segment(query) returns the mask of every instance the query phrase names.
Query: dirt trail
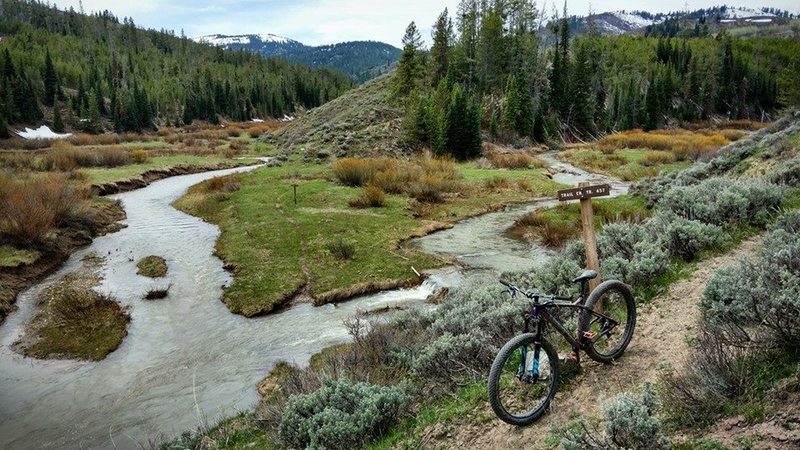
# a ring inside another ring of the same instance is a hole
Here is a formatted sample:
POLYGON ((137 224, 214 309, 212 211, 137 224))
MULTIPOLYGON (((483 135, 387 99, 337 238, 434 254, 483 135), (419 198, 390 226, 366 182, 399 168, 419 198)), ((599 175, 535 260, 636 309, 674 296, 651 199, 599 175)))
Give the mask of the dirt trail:
POLYGON ((667 368, 679 368, 688 354, 688 337, 693 336, 699 317, 698 302, 708 281, 717 269, 733 263, 741 256, 753 256, 761 244, 764 236, 759 235, 743 242, 730 252, 701 262, 691 278, 674 283, 667 292, 639 309, 635 335, 623 358, 617 364, 603 365, 593 362, 586 357, 582 359, 583 373, 566 389, 557 394, 549 412, 536 424, 523 428, 517 428, 495 419, 487 403, 461 421, 435 425, 424 431, 422 438, 423 448, 468 448, 473 449, 542 448, 552 425, 564 424, 579 414, 586 416, 600 416, 602 402, 621 392, 638 386, 645 382, 656 382, 660 372, 667 368))

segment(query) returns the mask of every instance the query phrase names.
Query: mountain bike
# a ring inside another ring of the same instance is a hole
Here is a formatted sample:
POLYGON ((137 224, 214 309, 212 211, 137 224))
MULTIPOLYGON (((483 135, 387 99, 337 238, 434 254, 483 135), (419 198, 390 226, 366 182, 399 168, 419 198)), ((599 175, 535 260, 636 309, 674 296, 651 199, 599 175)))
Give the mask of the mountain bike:
POLYGON ((504 345, 495 358, 489 374, 488 391, 491 407, 500 419, 510 424, 520 426, 528 425, 539 419, 547 410, 556 392, 559 372, 559 362, 557 349, 543 336, 548 323, 571 344, 575 359, 579 363, 580 351, 585 351, 590 358, 601 363, 610 363, 621 357, 632 338, 636 321, 636 311, 633 294, 628 286, 618 280, 608 280, 596 287, 587 298, 588 282, 598 276, 597 272, 586 270, 572 282, 581 284, 578 299, 523 290, 512 284, 501 280, 512 298, 522 295, 531 300, 530 308, 523 312, 524 324, 524 333, 513 338, 504 345), (564 308, 579 313, 577 336, 573 336, 556 317, 553 310, 564 308))

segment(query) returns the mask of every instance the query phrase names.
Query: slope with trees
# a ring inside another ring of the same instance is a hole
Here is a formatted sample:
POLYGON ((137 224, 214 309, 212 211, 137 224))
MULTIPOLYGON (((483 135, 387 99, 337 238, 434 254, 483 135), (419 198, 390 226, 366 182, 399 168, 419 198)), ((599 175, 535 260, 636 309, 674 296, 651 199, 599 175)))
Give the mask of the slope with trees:
POLYGON ((555 20, 549 27, 554 46, 539 45, 536 4, 526 0, 497 0, 490 2, 463 0, 459 6, 454 27, 446 9, 435 23, 432 48, 426 52, 413 26, 409 26, 394 81, 394 93, 405 108, 405 141, 412 147, 429 146, 438 152, 461 157, 479 152, 479 142, 469 145, 448 142, 448 130, 478 127, 507 142, 524 138, 538 142, 593 138, 611 131, 639 128, 649 129, 714 118, 770 120, 782 107, 798 104, 796 63, 800 60, 800 43, 790 39, 768 38, 738 39, 723 32, 713 37, 685 38, 647 38, 639 36, 601 36, 597 30, 579 38, 571 38, 568 19, 555 20), (458 91, 466 97, 464 113, 451 114, 452 99, 458 91), (475 105, 480 105, 479 126, 471 122, 474 118, 475 105), (451 123, 450 119, 466 122, 451 123))
POLYGON ((197 119, 217 123, 222 118, 249 120, 253 117, 282 117, 298 108, 312 108, 337 97, 353 84, 343 73, 327 68, 313 69, 279 59, 265 60, 259 56, 209 47, 165 30, 148 30, 137 27, 131 18, 120 20, 107 11, 93 15, 81 14, 71 9, 66 11, 35 1, 6 0, 0 6, 0 33, 3 37, 0 49, 0 133, 8 133, 3 124, 33 124, 52 116, 52 126, 59 128, 57 121, 90 132, 99 132, 112 127, 117 131, 135 131, 151 128, 158 124, 187 124, 197 119))

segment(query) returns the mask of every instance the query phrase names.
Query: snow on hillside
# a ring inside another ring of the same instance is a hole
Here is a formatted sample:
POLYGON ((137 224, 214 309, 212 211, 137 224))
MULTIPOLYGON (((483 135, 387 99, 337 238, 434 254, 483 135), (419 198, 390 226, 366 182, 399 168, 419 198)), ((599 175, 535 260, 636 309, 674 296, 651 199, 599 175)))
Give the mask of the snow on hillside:
POLYGON ((195 41, 221 47, 232 45, 250 45, 255 38, 263 43, 270 43, 285 44, 293 41, 285 37, 267 33, 268 34, 255 34, 226 36, 217 34, 202 36, 195 38, 195 41))
POLYGON ((750 8, 744 7, 727 7, 725 11, 721 16, 727 19, 738 19, 755 17, 759 17, 763 18, 768 17, 775 17, 774 14, 750 8))
POLYGON ((637 29, 652 25, 661 22, 648 19, 639 15, 621 12, 614 12, 610 14, 612 14, 622 21, 629 25, 629 29, 637 29))
POLYGON ((17 135, 18 135, 24 139, 30 140, 43 139, 60 139, 67 138, 73 135, 69 133, 61 134, 53 132, 48 126, 44 125, 36 129, 32 129, 26 127, 24 131, 15 131, 17 135))

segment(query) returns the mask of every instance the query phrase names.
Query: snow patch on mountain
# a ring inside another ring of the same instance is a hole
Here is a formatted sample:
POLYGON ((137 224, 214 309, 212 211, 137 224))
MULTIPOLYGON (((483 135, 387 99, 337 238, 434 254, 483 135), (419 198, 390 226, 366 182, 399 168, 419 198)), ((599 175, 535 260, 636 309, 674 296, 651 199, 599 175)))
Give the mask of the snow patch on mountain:
POLYGON ((237 35, 229 36, 217 34, 201 36, 194 39, 195 41, 221 47, 224 47, 232 45, 251 45, 255 39, 263 43, 267 43, 286 44, 294 41, 285 37, 267 33, 265 34, 257 34, 237 35))
POLYGON ((775 17, 775 15, 771 13, 760 10, 744 7, 727 7, 725 11, 721 16, 728 19, 739 19, 757 17, 775 17))
POLYGON ((637 29, 652 25, 661 22, 656 20, 651 20, 636 14, 621 12, 617 11, 611 13, 623 22, 625 22, 629 27, 629 29, 637 29))

